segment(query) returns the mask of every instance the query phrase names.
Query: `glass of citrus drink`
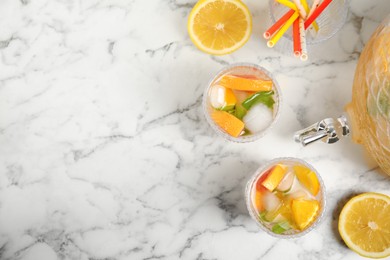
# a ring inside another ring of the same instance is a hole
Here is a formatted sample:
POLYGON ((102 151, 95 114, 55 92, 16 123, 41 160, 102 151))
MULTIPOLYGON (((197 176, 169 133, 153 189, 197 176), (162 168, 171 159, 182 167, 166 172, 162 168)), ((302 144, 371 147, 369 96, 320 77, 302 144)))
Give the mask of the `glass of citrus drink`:
POLYGON ((293 158, 279 158, 269 162, 258 169, 248 183, 246 189, 246 202, 250 215, 256 222, 262 230, 274 236, 286 238, 292 238, 304 235, 313 229, 321 221, 325 207, 325 190, 323 182, 321 178, 313 167, 301 159, 293 158))
POLYGON ((240 142, 248 142, 256 140, 265 134, 275 123, 279 115, 281 100, 280 90, 277 82, 268 71, 258 65, 247 63, 237 63, 229 66, 223 69, 211 80, 206 89, 203 98, 203 108, 207 121, 218 134, 231 141, 240 142))

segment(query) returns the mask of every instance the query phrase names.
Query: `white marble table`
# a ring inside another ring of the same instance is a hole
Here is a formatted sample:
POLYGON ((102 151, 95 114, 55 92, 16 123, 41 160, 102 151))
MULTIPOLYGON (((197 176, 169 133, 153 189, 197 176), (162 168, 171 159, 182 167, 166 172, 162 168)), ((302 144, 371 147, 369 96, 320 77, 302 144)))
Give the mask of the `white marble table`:
POLYGON ((267 48, 261 34, 265 28, 267 5, 265 0, 245 0, 254 17, 253 35, 244 47, 231 55, 215 57, 201 53, 190 42, 186 29, 186 18, 196 0, 62 0, 0 0, 0 259, 108 259, 359 259, 357 255, 345 247, 337 232, 337 219, 340 208, 350 195, 366 191, 389 193, 389 180, 365 155, 361 147, 346 139, 334 145, 317 144, 304 148, 292 141, 293 132, 322 118, 339 115, 350 98, 354 71, 361 49, 377 25, 390 11, 388 0, 374 1, 352 0, 348 21, 339 34, 319 47, 320 51, 307 62, 301 62, 267 48), (324 220, 318 229, 299 239, 293 240, 275 239, 260 231, 248 215, 244 201, 244 186, 251 175, 264 161, 283 156, 291 156, 305 159, 318 169, 326 184, 328 203, 324 220), (207 124, 201 110, 202 91, 209 80, 221 67, 235 62, 254 62, 273 72, 282 89, 284 100, 281 116, 272 133, 255 142, 247 144, 230 143, 217 136, 207 124))

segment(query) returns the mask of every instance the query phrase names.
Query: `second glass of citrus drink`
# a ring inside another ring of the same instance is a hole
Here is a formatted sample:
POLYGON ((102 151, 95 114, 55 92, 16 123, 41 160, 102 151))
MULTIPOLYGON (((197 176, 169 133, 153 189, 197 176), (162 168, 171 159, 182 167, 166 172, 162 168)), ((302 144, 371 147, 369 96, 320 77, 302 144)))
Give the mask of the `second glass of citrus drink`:
POLYGON ((280 158, 271 161, 262 167, 258 169, 248 183, 246 190, 246 199, 247 207, 251 216, 262 229, 273 236, 285 238, 293 238, 304 235, 314 228, 321 221, 325 207, 325 189, 321 178, 313 167, 302 160, 295 158, 280 158))

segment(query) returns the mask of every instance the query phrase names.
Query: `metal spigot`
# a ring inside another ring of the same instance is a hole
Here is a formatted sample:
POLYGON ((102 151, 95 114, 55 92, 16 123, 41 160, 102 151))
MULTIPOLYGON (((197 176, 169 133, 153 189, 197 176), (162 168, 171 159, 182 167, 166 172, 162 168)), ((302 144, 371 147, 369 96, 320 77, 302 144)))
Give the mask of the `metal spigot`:
POLYGON ((341 116, 336 119, 332 118, 327 118, 308 127, 302 130, 298 131, 294 134, 294 140, 300 143, 305 146, 316 141, 321 140, 327 143, 334 143, 338 141, 340 136, 345 136, 349 135, 350 131, 348 124, 347 118, 345 116, 341 116))

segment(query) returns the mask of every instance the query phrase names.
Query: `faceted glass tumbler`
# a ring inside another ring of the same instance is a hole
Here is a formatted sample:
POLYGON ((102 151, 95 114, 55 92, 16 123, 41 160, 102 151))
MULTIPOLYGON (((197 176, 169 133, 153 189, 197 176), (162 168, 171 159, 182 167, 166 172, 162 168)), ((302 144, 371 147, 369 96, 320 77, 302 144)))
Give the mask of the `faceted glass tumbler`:
POLYGON ((315 229, 319 224, 322 220, 324 215, 326 205, 325 186, 321 177, 315 168, 309 164, 305 161, 301 159, 289 157, 285 157, 281 158, 277 158, 268 162, 260 167, 256 171, 252 177, 251 177, 246 186, 245 195, 247 208, 251 217, 263 231, 272 236, 279 238, 296 238, 304 235, 315 229), (252 191, 256 184, 258 179, 269 169, 278 164, 296 164, 303 165, 308 168, 315 173, 320 184, 320 188, 318 193, 316 197, 320 204, 320 208, 315 220, 307 228, 302 231, 293 230, 293 229, 282 234, 277 234, 271 231, 271 227, 259 217, 258 213, 254 206, 252 195, 252 191))
POLYGON ((203 97, 203 111, 207 121, 217 134, 222 137, 230 141, 241 143, 250 142, 254 141, 260 138, 266 134, 274 125, 279 117, 281 104, 282 100, 281 93, 279 86, 276 80, 271 73, 262 67, 255 64, 249 63, 236 63, 226 67, 221 70, 211 79, 204 92, 203 97), (274 94, 273 96, 275 103, 273 107, 273 121, 265 129, 260 132, 244 136, 234 137, 228 134, 215 123, 211 117, 211 113, 214 108, 211 105, 209 97, 210 88, 225 75, 248 76, 252 76, 264 79, 273 81, 273 88, 274 94))

